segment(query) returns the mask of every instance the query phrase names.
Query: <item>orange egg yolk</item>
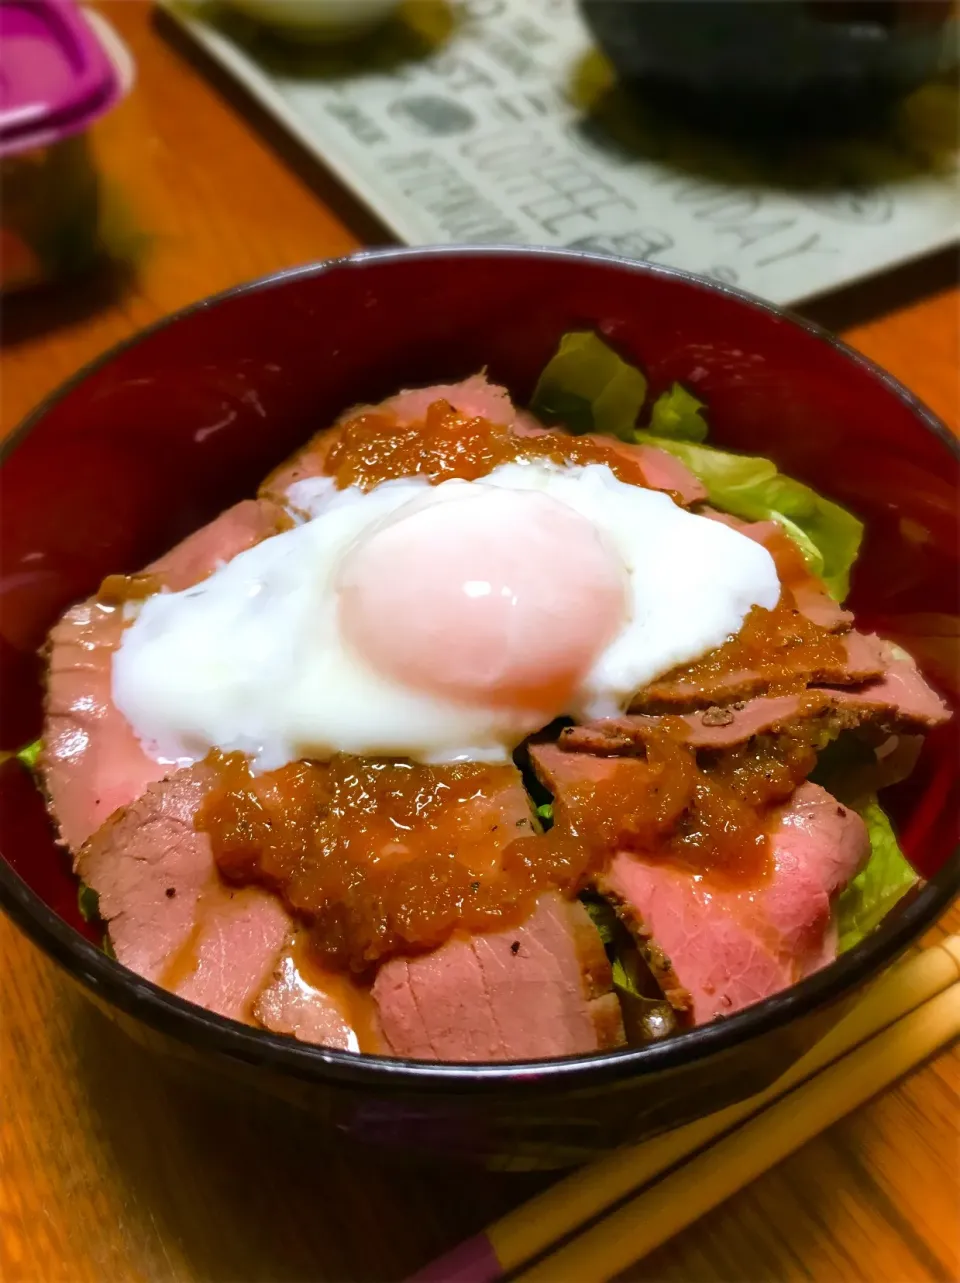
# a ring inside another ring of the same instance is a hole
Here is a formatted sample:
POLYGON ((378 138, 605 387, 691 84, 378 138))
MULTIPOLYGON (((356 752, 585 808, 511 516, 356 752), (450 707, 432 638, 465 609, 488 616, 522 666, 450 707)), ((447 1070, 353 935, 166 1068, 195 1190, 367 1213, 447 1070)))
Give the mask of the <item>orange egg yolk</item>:
POLYGON ((463 704, 538 710, 552 717, 564 711, 574 691, 626 619, 626 570, 617 553, 607 546, 592 523, 568 506, 539 492, 486 488, 411 507, 361 540, 346 557, 338 584, 341 629, 345 638, 371 667, 407 687, 463 704))

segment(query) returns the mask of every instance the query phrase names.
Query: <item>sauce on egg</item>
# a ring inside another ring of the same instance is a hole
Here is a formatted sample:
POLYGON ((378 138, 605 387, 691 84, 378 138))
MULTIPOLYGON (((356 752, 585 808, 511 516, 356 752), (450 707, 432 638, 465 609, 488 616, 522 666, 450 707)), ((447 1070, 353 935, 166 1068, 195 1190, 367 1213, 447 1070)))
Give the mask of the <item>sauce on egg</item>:
POLYGON ((477 480, 505 463, 536 460, 571 465, 606 464, 621 481, 646 488, 646 480, 637 449, 623 450, 616 441, 574 436, 564 432, 546 430, 519 436, 512 429, 481 418, 467 417, 440 400, 429 407, 423 421, 403 426, 391 414, 367 412, 345 423, 326 457, 324 469, 340 489, 355 485, 366 491, 387 480, 422 475, 437 483, 448 479, 477 480))

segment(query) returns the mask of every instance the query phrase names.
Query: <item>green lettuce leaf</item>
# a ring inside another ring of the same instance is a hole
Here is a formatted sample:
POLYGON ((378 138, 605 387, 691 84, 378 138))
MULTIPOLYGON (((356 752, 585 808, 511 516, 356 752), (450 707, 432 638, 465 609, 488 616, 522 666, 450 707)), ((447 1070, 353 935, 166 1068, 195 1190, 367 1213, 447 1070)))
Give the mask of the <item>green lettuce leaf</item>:
POLYGON ((611 961, 611 968, 613 987, 622 994, 628 994, 634 998, 650 1000, 640 990, 636 966, 629 965, 636 961, 637 955, 635 949, 628 954, 616 953, 611 961))
POLYGON ((839 952, 845 952, 860 942, 918 881, 918 877, 902 852, 889 820, 874 794, 855 805, 865 822, 870 837, 871 855, 866 866, 840 896, 837 905, 839 940, 839 952))
POLYGON ((676 1017, 666 999, 660 994, 647 966, 641 957, 635 941, 609 902, 586 894, 581 899, 597 929, 610 960, 613 987, 619 1001, 628 1041, 631 1045, 644 1044, 676 1033, 676 1017))
POLYGON ((621 996, 626 995, 648 1003, 661 1002, 663 998, 652 998, 647 990, 651 982, 651 976, 637 949, 635 941, 609 901, 586 894, 581 899, 597 930, 610 958, 613 985, 621 996))
POLYGON ((863 533, 863 524, 844 508, 820 496, 809 487, 778 472, 774 463, 766 458, 742 455, 691 442, 661 437, 648 430, 635 433, 636 440, 664 448, 681 460, 705 484, 711 504, 728 513, 750 521, 776 520, 798 545, 811 572, 821 578, 834 599, 842 601, 848 592, 850 573, 858 553, 863 533))
POLYGON ((612 906, 608 901, 583 894, 581 900, 600 936, 604 946, 613 946, 618 933, 619 920, 612 906))
POLYGON ((536 808, 535 813, 538 818, 545 827, 552 825, 554 811, 552 803, 545 803, 536 808))
POLYGON ((653 405, 648 431, 655 436, 695 442, 704 442, 708 432, 708 426, 702 414, 704 405, 678 383, 674 383, 670 391, 662 394, 653 405))
POLYGON ((799 547, 811 572, 821 578, 834 598, 841 602, 847 594, 851 569, 857 555, 863 532, 862 523, 853 515, 800 482, 781 474, 771 460, 719 450, 702 444, 708 432, 702 403, 678 383, 655 400, 647 426, 638 432, 635 427, 646 396, 647 383, 644 375, 621 358, 593 332, 577 331, 563 335, 556 353, 539 378, 531 405, 533 412, 545 420, 561 421, 572 433, 596 432, 659 446, 677 456, 704 483, 711 503, 726 512, 750 521, 776 520, 799 547))
POLYGON ((842 733, 821 749, 810 777, 812 782, 818 784, 844 804, 858 809, 855 803, 867 800, 875 793, 881 782, 877 756, 872 745, 855 730, 842 733))
POLYGON ((530 410, 545 421, 559 420, 573 433, 599 432, 631 441, 638 415, 646 397, 647 381, 641 372, 624 361, 595 334, 584 330, 563 335, 556 352, 542 372, 533 394, 530 410))
POLYGON ((28 770, 35 771, 37 763, 42 747, 42 742, 39 738, 17 751, 15 756, 28 770))
POLYGON ((99 918, 99 900, 98 893, 86 884, 81 882, 78 889, 77 898, 79 912, 87 923, 96 922, 99 918))

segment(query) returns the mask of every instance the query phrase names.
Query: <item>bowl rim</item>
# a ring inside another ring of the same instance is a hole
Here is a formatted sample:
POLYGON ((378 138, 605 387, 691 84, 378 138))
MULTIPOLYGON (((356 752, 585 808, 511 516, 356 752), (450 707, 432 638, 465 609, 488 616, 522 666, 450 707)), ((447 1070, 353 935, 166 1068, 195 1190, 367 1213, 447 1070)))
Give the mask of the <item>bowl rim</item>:
MULTIPOLYGON (((659 1043, 551 1059, 503 1062, 434 1062, 363 1054, 320 1047, 220 1016, 177 996, 138 976, 94 945, 48 907, 4 858, 0 858, 0 906, 20 929, 84 987, 128 1015, 196 1050, 259 1068, 269 1068, 305 1082, 414 1092, 438 1085, 468 1095, 546 1087, 588 1090, 640 1074, 654 1074, 725 1052, 843 999, 890 963, 936 920, 960 891, 960 845, 900 913, 888 917, 858 945, 806 979, 727 1018, 689 1029, 659 1043)), ((442 245, 370 249, 279 271, 202 298, 162 318, 99 355, 49 393, 0 444, 1 464, 48 414, 90 376, 148 338, 190 316, 242 296, 337 271, 361 271, 368 266, 435 258, 506 257, 589 264, 604 270, 659 277, 725 296, 742 305, 807 332, 879 382, 913 414, 920 428, 936 437, 955 457, 960 458, 960 441, 924 403, 881 367, 817 324, 735 287, 675 268, 585 251, 513 245, 442 245)))

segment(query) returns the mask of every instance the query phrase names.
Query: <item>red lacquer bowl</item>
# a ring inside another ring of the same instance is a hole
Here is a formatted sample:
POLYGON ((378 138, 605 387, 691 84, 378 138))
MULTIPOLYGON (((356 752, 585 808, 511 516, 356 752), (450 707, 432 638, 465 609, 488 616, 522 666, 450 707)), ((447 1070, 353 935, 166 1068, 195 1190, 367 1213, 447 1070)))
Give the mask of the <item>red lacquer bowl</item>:
MULTIPOLYGON (((86 369, 36 411, 6 445, 2 468, 0 747, 14 749, 40 732, 42 691, 38 646, 61 610, 94 589, 106 573, 135 570, 254 487, 272 466, 350 403, 376 400, 403 386, 455 380, 484 367, 522 403, 565 329, 594 326, 647 371, 653 395, 680 379, 707 402, 715 442, 774 457, 780 467, 855 510, 868 526, 850 600, 862 623, 903 639, 941 690, 956 680, 935 636, 945 616, 958 616, 958 446, 949 432, 893 379, 824 333, 742 294, 661 268, 554 250, 485 248, 378 251, 289 272, 200 303, 139 336, 86 369)), ((528 1065, 462 1066, 393 1061, 313 1048, 216 1017, 143 981, 101 953, 77 912, 75 883, 28 776, 14 761, 0 768, 0 901, 14 920, 143 1043, 298 1102, 352 1136, 415 1150, 525 1167, 571 1163, 628 1138, 663 1130, 765 1087, 834 1022, 853 995, 936 919, 960 888, 957 719, 929 737, 915 776, 886 796, 908 854, 930 881, 860 946, 800 985, 732 1017, 644 1048, 528 1065)))

